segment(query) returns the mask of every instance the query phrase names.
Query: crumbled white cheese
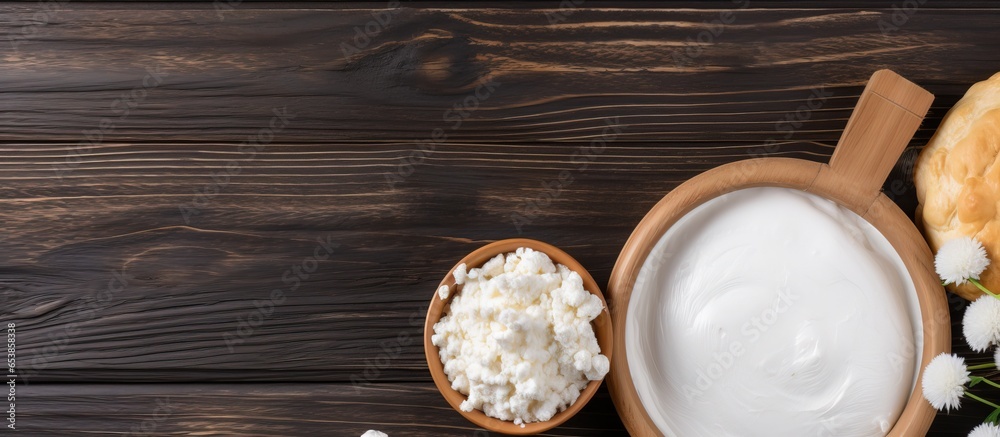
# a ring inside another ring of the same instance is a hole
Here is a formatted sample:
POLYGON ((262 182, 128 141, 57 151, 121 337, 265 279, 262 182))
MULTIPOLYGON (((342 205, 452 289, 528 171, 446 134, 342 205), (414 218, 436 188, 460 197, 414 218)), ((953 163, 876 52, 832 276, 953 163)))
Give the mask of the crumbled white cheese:
POLYGON ((382 432, 375 430, 369 430, 364 433, 361 437, 388 437, 388 435, 382 432))
POLYGON ((463 263, 453 272, 457 284, 464 284, 460 293, 454 297, 445 315, 434 326, 433 344, 438 347, 445 372, 454 389, 469 397, 460 405, 463 411, 481 410, 488 416, 520 424, 547 420, 573 403, 590 380, 600 380, 608 373, 610 364, 606 356, 602 355, 590 322, 604 309, 601 299, 585 290, 580 275, 562 265, 555 265, 546 254, 527 248, 518 248, 515 252, 496 256, 481 267, 467 270, 463 263))
POLYGON ((437 293, 441 300, 445 300, 449 297, 450 293, 450 289, 447 285, 443 285, 438 288, 437 293))
POLYGON ((463 263, 457 266, 453 274, 457 285, 465 282, 467 275, 467 266, 463 263))

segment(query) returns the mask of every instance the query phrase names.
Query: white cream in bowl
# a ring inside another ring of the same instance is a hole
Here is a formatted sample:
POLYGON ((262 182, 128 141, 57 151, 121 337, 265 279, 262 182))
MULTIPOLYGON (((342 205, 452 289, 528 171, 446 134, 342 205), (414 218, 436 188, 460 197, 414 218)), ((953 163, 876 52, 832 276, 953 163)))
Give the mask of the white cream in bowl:
POLYGON ((667 436, 883 436, 893 427, 913 388, 922 342, 920 314, 914 286, 900 257, 879 231, 856 214, 828 200, 798 190, 766 187, 744 189, 712 199, 685 215, 664 234, 642 266, 631 295, 626 321, 625 344, 631 378, 645 409, 660 431, 667 436))

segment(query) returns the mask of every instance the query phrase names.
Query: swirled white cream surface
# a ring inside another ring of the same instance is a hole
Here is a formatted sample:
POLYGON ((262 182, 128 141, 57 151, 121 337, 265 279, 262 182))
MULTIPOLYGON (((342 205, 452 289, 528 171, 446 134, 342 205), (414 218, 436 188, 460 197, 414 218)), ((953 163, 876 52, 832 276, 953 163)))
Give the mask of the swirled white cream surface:
POLYGON ((793 189, 767 187, 738 190, 708 201, 684 216, 665 233, 641 268, 629 302, 625 341, 631 376, 643 406, 660 431, 666 436, 883 436, 893 427, 913 388, 923 340, 916 293, 903 262, 885 238, 864 219, 826 199, 793 189))

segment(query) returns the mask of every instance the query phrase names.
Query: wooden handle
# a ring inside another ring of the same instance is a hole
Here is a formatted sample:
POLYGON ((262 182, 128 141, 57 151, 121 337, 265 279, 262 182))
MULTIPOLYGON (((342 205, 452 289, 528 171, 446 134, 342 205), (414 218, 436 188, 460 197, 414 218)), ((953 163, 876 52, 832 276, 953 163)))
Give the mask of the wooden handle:
POLYGON ((833 171, 866 193, 871 193, 872 199, 877 195, 893 167, 921 123, 934 98, 932 94, 890 70, 879 70, 874 73, 863 91, 832 156, 829 165, 833 171))

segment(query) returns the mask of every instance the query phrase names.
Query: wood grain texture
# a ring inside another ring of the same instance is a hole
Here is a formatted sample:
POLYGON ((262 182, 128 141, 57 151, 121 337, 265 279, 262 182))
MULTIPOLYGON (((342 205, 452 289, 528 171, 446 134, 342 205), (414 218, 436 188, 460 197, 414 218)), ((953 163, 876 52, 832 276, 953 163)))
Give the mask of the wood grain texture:
MULTIPOLYGON (((879 23, 891 23, 893 10, 844 10, 746 9, 725 17, 720 11, 574 9, 563 12, 564 20, 552 25, 543 10, 455 9, 400 9, 366 45, 355 43, 356 30, 373 21, 371 10, 310 8, 289 10, 236 9, 222 13, 179 6, 106 17, 106 12, 66 8, 50 15, 49 25, 38 25, 24 9, 3 6, 10 36, 29 33, 16 52, 6 47, 0 114, 4 140, 80 140, 80 131, 98 128, 101 118, 120 116, 110 106, 141 83, 147 68, 158 67, 165 76, 128 115, 103 136, 105 142, 138 140, 239 141, 268 122, 272 107, 285 107, 299 116, 278 138, 289 141, 425 139, 433 127, 445 127, 443 112, 462 101, 482 78, 490 77, 501 86, 448 140, 500 142, 579 140, 595 137, 607 117, 618 117, 629 125, 628 140, 761 142, 774 135, 774 122, 798 106, 804 90, 821 85, 838 89, 837 99, 856 98, 865 79, 877 68, 890 67, 937 95, 954 96, 993 72, 1000 43, 992 35, 999 12, 995 9, 967 10, 918 9, 898 30, 883 35, 879 23), (341 44, 358 49, 346 58, 341 44), (712 27, 711 20, 732 22, 712 27)), ((847 116, 831 105, 816 113, 797 134, 800 139, 835 142, 841 125, 833 121, 847 116)), ((955 101, 944 99, 934 109, 938 113, 955 101)))
MULTIPOLYGON (((635 225, 656 201, 684 180, 719 165, 761 155, 827 161, 867 77, 877 68, 893 68, 939 97, 884 189, 909 214, 915 204, 908 161, 968 86, 999 70, 998 10, 983 2, 928 2, 885 37, 878 24, 892 21, 892 4, 806 2, 780 9, 743 9, 716 35, 722 11, 667 8, 618 9, 586 4, 555 24, 530 4, 471 7, 447 3, 399 10, 371 42, 345 58, 342 49, 383 5, 242 5, 219 16, 211 5, 71 4, 37 20, 34 4, 0 4, 0 233, 0 318, 18 323, 18 354, 31 376, 26 390, 51 390, 25 399, 24 424, 39 423, 70 436, 74 428, 107 433, 106 419, 123 425, 150 413, 135 411, 126 392, 156 396, 171 385, 51 385, 45 383, 92 382, 324 382, 336 392, 390 382, 416 388, 412 403, 399 408, 293 408, 301 398, 280 398, 284 409, 267 417, 259 403, 220 404, 216 398, 192 396, 191 402, 215 415, 194 415, 179 435, 220 423, 219 434, 314 434, 313 416, 360 417, 387 423, 386 414, 412 412, 412 405, 448 406, 432 388, 419 341, 422 319, 435 285, 456 260, 487 242, 522 234, 565 249, 605 285, 619 251, 635 225), (285 272, 302 266, 327 237, 338 246, 293 292, 283 279, 285 272), (269 125, 278 107, 295 116, 252 156, 239 144, 269 125), (230 352, 223 336, 240 332, 277 287, 286 297, 230 352), (486 77, 499 84, 494 91, 461 107, 486 77), (597 154, 589 146, 611 126, 622 131, 597 154), (416 140, 430 140, 436 127, 448 136, 421 156, 416 140), (159 66, 163 81, 144 90, 143 79, 159 66), (196 204, 198 212, 185 221, 180 207, 196 204), (27 34, 15 51, 5 38, 27 34), (822 107, 805 112, 800 108, 822 97, 822 107), (688 43, 707 30, 711 43, 688 43), (100 141, 80 144, 98 130, 100 141), (518 227, 513 212, 529 218, 518 227), (556 184, 564 171, 573 182, 556 184)), ((603 389, 581 414, 611 422, 554 429, 561 435, 608 435, 621 427, 603 389)), ((965 435, 983 414, 970 405, 957 414, 939 416, 933 428, 938 435, 965 435)), ((451 412, 423 415, 421 421, 468 428, 464 419, 451 412)), ((268 385, 191 385, 175 390, 252 390, 268 385)), ((433 435, 401 424, 392 435, 433 435)), ((391 393, 372 402, 388 404, 399 394, 391 393)), ((965 303, 953 302, 953 317, 965 303)))
MULTIPOLYGON (((378 384, 358 390, 347 384, 332 383, 314 384, 291 383, 271 384, 84 384, 34 385, 21 389, 23 394, 18 412, 20 432, 27 435, 44 435, 54 437, 74 437, 82 435, 138 435, 175 436, 332 436, 357 437, 370 428, 381 430, 394 437, 452 436, 477 437, 500 436, 476 427, 450 408, 431 382, 398 384, 378 384)), ((602 387, 584 410, 566 423, 541 435, 546 436, 627 436, 606 390, 602 387)), ((966 436, 969 429, 989 414, 990 408, 971 402, 959 410, 937 418, 929 434, 935 436, 966 436)))
MULTIPOLYGON (((22 433, 55 437, 93 434, 142 435, 144 430, 152 431, 147 435, 254 436, 297 436, 312 435, 357 437, 369 429, 377 429, 394 436, 444 436, 485 437, 502 435, 476 427, 449 407, 432 383, 382 384, 358 391, 345 384, 221 384, 39 385, 24 389, 25 397, 18 415, 22 433)), ((579 414, 564 425, 539 435, 548 436, 602 436, 619 434, 620 423, 606 392, 602 392, 590 402, 593 406, 587 414, 579 414)))
MULTIPOLYGON (((889 174, 921 124, 934 98, 932 94, 890 70, 879 70, 872 75, 850 117, 829 163, 829 170, 840 176, 835 190, 842 190, 850 186, 855 193, 847 204, 863 216, 878 195, 889 174)), ((921 236, 919 243, 924 244, 921 236)))

